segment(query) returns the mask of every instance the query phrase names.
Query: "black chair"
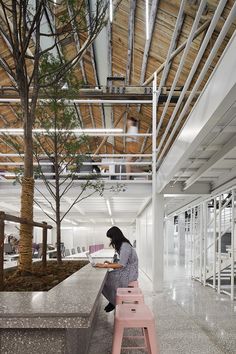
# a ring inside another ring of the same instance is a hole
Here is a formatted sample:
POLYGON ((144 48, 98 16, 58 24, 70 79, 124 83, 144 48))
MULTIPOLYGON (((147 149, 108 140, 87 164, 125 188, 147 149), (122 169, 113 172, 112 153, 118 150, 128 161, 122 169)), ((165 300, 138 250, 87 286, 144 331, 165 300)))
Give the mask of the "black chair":
POLYGON ((4 253, 7 254, 12 254, 13 253, 13 249, 11 244, 9 243, 4 243, 4 253))
POLYGON ((71 252, 72 255, 76 253, 75 250, 75 248, 73 248, 72 247, 71 252))
POLYGON ((81 253, 81 249, 79 245, 77 248, 77 252, 80 253, 81 253))
POLYGON ((83 245, 82 247, 82 252, 85 252, 86 250, 86 249, 83 245))
POLYGON ((69 249, 65 249, 65 256, 70 256, 70 250, 69 249))

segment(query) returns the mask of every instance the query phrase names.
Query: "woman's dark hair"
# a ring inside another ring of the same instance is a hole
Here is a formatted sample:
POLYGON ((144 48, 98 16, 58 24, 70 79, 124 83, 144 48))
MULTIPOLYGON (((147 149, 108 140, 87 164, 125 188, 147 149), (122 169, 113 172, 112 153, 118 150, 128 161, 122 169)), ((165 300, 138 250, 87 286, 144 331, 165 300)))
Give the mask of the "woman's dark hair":
POLYGON ((112 246, 118 253, 120 250, 121 246, 123 242, 127 242, 128 243, 132 246, 129 240, 126 238, 125 237, 122 232, 118 227, 114 226, 107 231, 106 235, 111 239, 110 246, 112 246))

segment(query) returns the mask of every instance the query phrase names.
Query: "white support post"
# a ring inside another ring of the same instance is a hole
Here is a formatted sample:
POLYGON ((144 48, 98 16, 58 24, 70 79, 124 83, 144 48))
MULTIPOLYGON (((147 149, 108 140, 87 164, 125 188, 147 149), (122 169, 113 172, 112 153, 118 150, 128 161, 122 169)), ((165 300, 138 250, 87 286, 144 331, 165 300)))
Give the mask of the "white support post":
POLYGON ((193 224, 192 241, 192 277, 195 278, 195 247, 196 231, 196 209, 194 206, 193 211, 193 224))
POLYGON ((235 248, 235 220, 234 211, 235 195, 235 191, 236 190, 232 189, 232 206, 231 211, 232 209, 231 224, 231 299, 233 302, 234 298, 234 264, 235 258, 234 254, 235 248))
POLYGON ((163 284, 164 264, 164 221, 164 194, 156 194, 155 203, 156 201, 156 206, 152 209, 156 211, 155 217, 153 219, 153 244, 152 271, 153 287, 153 291, 162 291, 163 284))
POLYGON ((178 215, 178 248, 179 264, 185 265, 185 247, 186 249, 185 240, 185 214, 184 212, 178 215))
POLYGON ((202 258, 203 252, 203 221, 203 206, 201 203, 199 207, 200 209, 200 234, 199 232, 200 240, 200 248, 199 263, 200 261, 199 268, 199 279, 201 283, 202 281, 202 266, 203 262, 202 258))
POLYGON ((217 220, 216 203, 216 198, 214 198, 214 219, 213 240, 213 286, 215 290, 216 288, 216 253, 217 235, 216 231, 217 225, 217 220))
POLYGON ((152 268, 153 290, 155 291, 162 290, 163 272, 163 258, 164 245, 163 232, 164 210, 164 197, 162 193, 157 195, 156 190, 156 137, 157 115, 157 77, 158 76, 154 75, 153 85, 152 116, 152 174, 152 239, 153 247, 152 268), (158 208, 156 207, 158 202, 158 208))
POLYGON ((203 285, 206 286, 206 275, 207 257, 207 202, 204 202, 203 205, 203 218, 204 240, 204 245, 203 262, 203 285))
POLYGON ((191 208, 190 213, 191 218, 190 219, 190 247, 191 245, 190 253, 191 261, 190 259, 191 265, 191 279, 193 275, 193 208, 191 208))
POLYGON ((166 214, 164 217, 163 233, 164 239, 164 264, 168 264, 168 238, 167 225, 168 221, 166 217, 166 214))
POLYGON ((218 283, 217 290, 218 294, 220 294, 221 288, 221 222, 222 212, 221 203, 222 197, 220 194, 219 199, 219 220, 218 241, 218 283))

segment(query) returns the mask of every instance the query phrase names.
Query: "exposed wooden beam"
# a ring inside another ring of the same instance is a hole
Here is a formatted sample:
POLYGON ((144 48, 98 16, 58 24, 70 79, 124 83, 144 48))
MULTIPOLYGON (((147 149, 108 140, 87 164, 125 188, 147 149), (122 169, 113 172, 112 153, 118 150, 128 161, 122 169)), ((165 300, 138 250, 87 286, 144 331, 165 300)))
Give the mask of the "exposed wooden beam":
POLYGON ((134 28, 136 4, 136 0, 131 0, 130 5, 129 19, 128 36, 128 54, 127 58, 126 75, 126 84, 129 85, 130 85, 131 68, 132 64, 133 45, 134 37, 134 28))
MULTIPOLYGON (((184 21, 186 15, 183 13, 178 24, 178 26, 175 31, 175 37, 172 49, 170 50, 173 51, 176 49, 178 42, 182 29, 184 21)), ((172 63, 170 62, 166 64, 167 66, 167 68, 165 74, 163 72, 164 76, 162 77, 163 85, 164 87, 169 73, 170 68, 172 63)))
MULTIPOLYGON (((75 16, 74 15, 72 6, 68 4, 67 9, 68 7, 68 12, 71 20, 72 19, 73 19, 72 23, 73 29, 73 36, 77 52, 78 54, 81 48, 79 34, 77 29, 77 25, 75 16)), ((88 83, 83 59, 82 58, 79 62, 80 67, 84 83, 87 85, 88 85, 88 83)), ((88 105, 89 109, 89 112, 93 128, 95 128, 95 125, 93 113, 91 105, 88 105)), ((82 117, 81 117, 82 119, 84 118, 82 117)))
POLYGON ((150 31, 149 38, 150 39, 146 40, 144 52, 143 57, 141 73, 140 80, 140 84, 143 85, 145 78, 146 70, 148 61, 149 53, 153 35, 155 24, 155 23, 157 12, 159 1, 160 0, 153 0, 152 3, 150 14, 150 31))
MULTIPOLYGON (((201 34, 209 25, 211 21, 212 20, 207 20, 203 25, 198 28, 194 35, 193 40, 201 34)), ((179 46, 172 54, 170 58, 170 61, 172 61, 185 47, 187 43, 187 40, 179 46)), ((162 71, 167 63, 165 60, 155 72, 156 72, 158 76, 162 71)), ((154 76, 154 72, 146 81, 142 83, 142 86, 145 86, 149 84, 152 80, 154 76)))
MULTIPOLYGON (((104 137, 102 141, 99 146, 95 152, 93 156, 97 155, 102 147, 106 142, 108 138, 109 137, 104 137)), ((126 109, 116 120, 114 123, 114 128, 116 127, 123 117, 125 113, 126 115, 126 109)))
MULTIPOLYGON (((93 69, 94 76, 96 85, 99 87, 100 85, 97 69, 96 61, 95 56, 94 50, 94 46, 93 42, 89 49, 90 51, 91 61, 93 69)), ((90 16, 89 17, 90 9, 89 0, 86 0, 86 5, 87 11, 86 20, 88 29, 91 27, 90 16)), ((104 107, 102 103, 101 105, 101 111, 102 121, 103 129, 105 126, 105 116, 104 107)))

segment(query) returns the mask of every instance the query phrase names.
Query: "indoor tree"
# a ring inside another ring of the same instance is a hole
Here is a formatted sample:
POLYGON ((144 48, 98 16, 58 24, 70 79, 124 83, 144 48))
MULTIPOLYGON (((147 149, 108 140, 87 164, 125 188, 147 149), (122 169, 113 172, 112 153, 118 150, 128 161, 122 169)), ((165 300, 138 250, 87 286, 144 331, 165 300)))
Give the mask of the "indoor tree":
POLYGON ((57 81, 53 86, 46 85, 48 79, 44 74, 45 71, 55 73, 57 72, 57 67, 61 65, 59 58, 47 55, 42 63, 40 73, 44 79, 45 88, 44 95, 48 100, 37 106, 34 126, 37 132, 34 136, 34 140, 33 149, 35 158, 38 164, 37 170, 35 174, 38 178, 42 179, 46 188, 43 192, 39 186, 35 183, 35 188, 44 202, 42 206, 40 201, 34 198, 35 202, 42 211, 56 224, 57 258, 58 262, 61 262, 61 252, 60 248, 61 238, 61 223, 66 216, 76 204, 96 193, 103 194, 104 188, 104 183, 99 180, 100 174, 95 174, 83 176, 85 182, 77 187, 78 192, 74 196, 67 210, 61 211, 61 203, 63 199, 69 191, 74 185, 74 181, 78 179, 78 167, 89 157, 86 153, 89 145, 89 138, 76 131, 80 128, 77 114, 73 105, 70 104, 71 100, 77 95, 80 84, 72 71, 66 73, 61 80, 57 81), (49 168, 44 168, 44 163, 49 164, 49 168), (48 208, 45 210, 45 203, 48 208))
MULTIPOLYGON (((47 85, 53 85, 63 77, 66 72, 76 65, 106 23, 108 0, 96 0, 93 11, 88 15, 88 4, 87 0, 76 1, 72 0, 62 0, 58 1, 42 0, 31 1, 27 0, 0 0, 0 9, 1 23, 0 30, 9 50, 8 59, 0 58, 0 65, 11 80, 13 86, 20 98, 21 115, 24 132, 24 174, 22 178, 21 207, 21 217, 28 220, 30 224, 33 219, 33 204, 34 188, 33 165, 33 141, 32 130, 34 125, 37 102, 41 88, 44 87, 45 77, 47 78, 47 85), (74 32, 79 33, 83 32, 86 39, 73 57, 61 57, 61 63, 56 72, 43 73, 44 77, 40 77, 40 66, 46 53, 61 53, 61 43, 72 36, 74 32), (90 16, 89 27, 87 25, 86 16, 90 16), (49 25, 45 27, 45 19, 49 25)), ((20 249, 19 270, 23 272, 31 272, 32 264, 32 235, 33 227, 29 224, 21 224, 20 231, 20 249)))

